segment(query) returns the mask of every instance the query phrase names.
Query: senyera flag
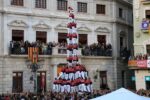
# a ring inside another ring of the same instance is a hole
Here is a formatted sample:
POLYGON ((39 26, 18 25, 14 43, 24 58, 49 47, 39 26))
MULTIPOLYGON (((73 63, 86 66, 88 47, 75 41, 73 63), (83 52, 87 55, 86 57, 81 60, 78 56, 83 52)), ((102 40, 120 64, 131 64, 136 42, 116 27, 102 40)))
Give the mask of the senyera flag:
POLYGON ((38 59, 38 47, 28 47, 28 59, 32 61, 32 63, 37 63, 38 59))

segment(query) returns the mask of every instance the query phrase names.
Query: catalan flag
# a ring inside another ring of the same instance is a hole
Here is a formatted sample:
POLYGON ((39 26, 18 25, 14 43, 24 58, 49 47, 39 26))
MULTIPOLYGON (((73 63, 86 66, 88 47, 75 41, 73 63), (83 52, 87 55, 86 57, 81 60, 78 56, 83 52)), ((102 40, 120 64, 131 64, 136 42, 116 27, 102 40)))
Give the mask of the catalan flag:
POLYGON ((38 48, 36 47, 29 47, 28 50, 28 59, 32 61, 32 63, 37 63, 38 59, 38 48))

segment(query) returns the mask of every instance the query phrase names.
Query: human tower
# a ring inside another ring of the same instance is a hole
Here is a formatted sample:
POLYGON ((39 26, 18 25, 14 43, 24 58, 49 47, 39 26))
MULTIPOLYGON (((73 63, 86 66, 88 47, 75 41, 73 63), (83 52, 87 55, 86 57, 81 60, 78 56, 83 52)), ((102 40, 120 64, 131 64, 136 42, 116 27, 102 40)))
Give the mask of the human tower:
POLYGON ((78 59, 79 59, 77 54, 78 48, 78 40, 77 27, 77 23, 76 23, 73 9, 70 7, 68 7, 69 15, 67 29, 68 29, 67 38, 67 64, 66 66, 62 68, 60 75, 56 78, 55 79, 53 83, 53 91, 58 92, 66 93, 83 92, 92 92, 92 82, 88 76, 88 73, 84 65, 80 64, 79 65, 78 59))

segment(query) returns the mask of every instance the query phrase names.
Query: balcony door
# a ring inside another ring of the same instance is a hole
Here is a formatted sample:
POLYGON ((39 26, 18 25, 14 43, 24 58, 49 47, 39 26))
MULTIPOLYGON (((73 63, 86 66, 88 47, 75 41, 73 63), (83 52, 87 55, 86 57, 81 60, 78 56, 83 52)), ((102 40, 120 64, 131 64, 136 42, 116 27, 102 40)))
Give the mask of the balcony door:
POLYGON ((17 93, 19 93, 23 91, 23 73, 21 72, 13 72, 13 81, 12 92, 17 93))
POLYGON ((41 41, 39 42, 46 43, 47 41, 47 32, 45 31, 36 31, 36 41, 41 41))
POLYGON ((15 41, 24 41, 24 30, 12 30, 12 40, 15 41))
POLYGON ((43 91, 46 92, 46 72, 44 71, 41 71, 37 72, 37 92, 40 93, 43 91))
POLYGON ((107 71, 100 71, 100 88, 103 89, 104 89, 108 88, 107 81, 107 71))
POLYGON ((145 81, 146 85, 145 83, 146 87, 146 90, 150 90, 150 76, 145 76, 145 81))
POLYGON ((97 39, 98 43, 102 44, 106 44, 106 35, 97 35, 97 39))
POLYGON ((85 45, 87 45, 88 39, 87 40, 88 35, 86 34, 79 34, 79 46, 81 46, 81 47, 85 45))
POLYGON ((145 15, 146 13, 145 18, 150 19, 150 10, 146 10, 145 13, 145 15))

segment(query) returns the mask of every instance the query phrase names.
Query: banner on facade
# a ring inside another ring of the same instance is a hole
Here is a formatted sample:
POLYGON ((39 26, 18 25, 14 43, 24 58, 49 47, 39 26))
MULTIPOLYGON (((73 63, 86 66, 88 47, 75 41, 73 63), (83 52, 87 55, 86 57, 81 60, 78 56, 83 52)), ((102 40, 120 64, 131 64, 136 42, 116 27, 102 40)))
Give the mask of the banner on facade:
POLYGON ((147 60, 137 60, 137 67, 142 68, 146 68, 147 66, 147 60))
POLYGON ((135 67, 137 66, 137 61, 135 60, 129 60, 128 62, 128 66, 135 67))

